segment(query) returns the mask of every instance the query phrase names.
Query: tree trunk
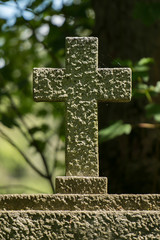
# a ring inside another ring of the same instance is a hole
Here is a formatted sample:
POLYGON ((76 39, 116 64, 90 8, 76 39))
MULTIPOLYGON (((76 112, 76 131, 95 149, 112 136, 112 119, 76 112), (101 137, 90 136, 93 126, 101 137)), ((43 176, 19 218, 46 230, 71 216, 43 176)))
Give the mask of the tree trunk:
MULTIPOLYGON (((109 177, 109 193, 156 193, 160 191, 160 155, 159 151, 160 147, 159 131, 152 129, 141 129, 135 126, 137 123, 146 122, 144 111, 144 107, 148 100, 142 99, 137 100, 133 98, 131 103, 119 103, 99 104, 99 129, 106 127, 111 121, 122 119, 126 122, 130 123, 134 126, 130 135, 124 135, 113 140, 107 142, 100 145, 100 175, 109 177)), ((141 5, 147 6, 152 3, 157 4, 159 1, 149 0, 140 1, 136 0, 129 1, 125 0, 114 1, 104 0, 99 1, 92 0, 96 18, 95 26, 93 35, 99 37, 99 67, 108 67, 112 66, 112 61, 118 58, 123 60, 130 59, 135 62, 144 57, 151 57, 156 60, 151 72, 151 80, 153 85, 159 80, 160 72, 159 64, 160 62, 160 24, 157 20, 149 23, 142 21, 141 16, 137 15, 141 5)), ((151 19, 153 13, 151 11, 144 13, 147 17, 151 19)), ((120 67, 118 63, 116 65, 120 67)))

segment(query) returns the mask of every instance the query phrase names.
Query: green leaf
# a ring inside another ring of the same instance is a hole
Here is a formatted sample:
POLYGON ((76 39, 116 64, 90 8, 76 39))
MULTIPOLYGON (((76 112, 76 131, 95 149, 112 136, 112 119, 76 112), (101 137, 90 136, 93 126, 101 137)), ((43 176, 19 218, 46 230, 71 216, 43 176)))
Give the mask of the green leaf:
POLYGON ((145 72, 149 70, 149 67, 144 65, 138 65, 134 67, 133 70, 135 72, 145 72))
POLYGON ((141 66, 147 65, 153 63, 154 62, 153 58, 143 58, 139 60, 138 65, 141 66))
POLYGON ((139 83, 138 85, 138 89, 145 90, 147 90, 148 89, 148 85, 143 83, 139 83))
POLYGON ((100 143, 106 141, 110 140, 116 137, 120 136, 124 134, 129 134, 131 132, 132 128, 130 124, 124 124, 121 120, 114 123, 108 127, 99 131, 99 141, 100 143))
POLYGON ((156 93, 160 93, 160 82, 159 80, 154 88, 154 90, 156 93))
POLYGON ((149 80, 149 76, 147 75, 148 76, 143 76, 143 82, 147 83, 149 80))
POLYGON ((149 118, 153 118, 155 121, 160 122, 160 104, 152 103, 150 104, 148 104, 145 108, 147 117, 149 118))
POLYGON ((154 118, 156 122, 160 122, 160 112, 159 114, 155 114, 154 117, 154 118))

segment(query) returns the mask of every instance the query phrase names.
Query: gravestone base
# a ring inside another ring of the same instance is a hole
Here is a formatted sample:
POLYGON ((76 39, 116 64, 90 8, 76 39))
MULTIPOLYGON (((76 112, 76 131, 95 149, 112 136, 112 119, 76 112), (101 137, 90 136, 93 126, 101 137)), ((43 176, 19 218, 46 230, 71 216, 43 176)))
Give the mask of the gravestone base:
POLYGON ((62 194, 106 194, 107 192, 107 178, 105 177, 94 177, 76 176, 65 176, 61 177, 56 177, 56 192, 62 194))
POLYGON ((122 239, 153 239, 157 240, 160 239, 160 195, 127 195, 91 194, 61 194, 49 195, 45 194, 41 195, 37 194, 38 195, 0 195, 0 239, 57 239, 66 240, 71 239, 96 240, 111 239, 115 240, 122 239))

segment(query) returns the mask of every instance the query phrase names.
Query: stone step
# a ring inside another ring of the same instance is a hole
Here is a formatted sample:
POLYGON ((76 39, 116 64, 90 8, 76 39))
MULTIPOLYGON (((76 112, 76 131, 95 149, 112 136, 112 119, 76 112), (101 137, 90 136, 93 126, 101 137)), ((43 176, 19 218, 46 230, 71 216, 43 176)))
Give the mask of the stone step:
POLYGON ((102 211, 100 210, 109 211, 160 211, 160 194, 119 194, 121 195, 115 194, 49 194, 35 194, 31 195, 25 194, 16 194, 10 195, 0 195, 0 211, 4 211, 4 210, 8 211, 31 210, 38 210, 61 211, 66 210, 71 211, 76 211, 74 210, 81 211, 85 210, 88 211, 102 211))
POLYGON ((147 240, 151 239, 158 240, 160 239, 160 211, 48 211, 41 211, 29 210, 27 211, 0 211, 0 239, 8 239, 12 240, 19 239, 32 240, 36 239, 65 240, 105 240, 103 239, 112 240, 147 240))

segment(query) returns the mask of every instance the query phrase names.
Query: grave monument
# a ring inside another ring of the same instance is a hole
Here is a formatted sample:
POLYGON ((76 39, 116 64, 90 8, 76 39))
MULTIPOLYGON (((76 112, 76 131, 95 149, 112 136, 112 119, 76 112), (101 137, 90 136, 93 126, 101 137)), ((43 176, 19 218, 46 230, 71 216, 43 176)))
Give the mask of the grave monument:
POLYGON ((131 70, 128 68, 98 68, 98 39, 94 37, 68 37, 66 40, 66 63, 65 68, 61 69, 53 68, 35 68, 33 73, 34 85, 33 89, 35 101, 61 101, 65 102, 66 110, 65 114, 66 130, 66 176, 61 176, 56 178, 56 194, 52 195, 45 194, 31 195, 0 195, 0 239, 90 239, 118 239, 160 239, 160 195, 153 195, 149 194, 145 195, 113 195, 107 194, 107 177, 99 177, 98 148, 98 108, 97 106, 99 101, 110 102, 128 102, 131 98, 131 70))
POLYGON ((50 68, 34 68, 34 97, 35 101, 65 101, 66 111, 66 177, 58 177, 56 180, 56 185, 57 193, 107 193, 107 180, 103 177, 99 177, 98 150, 98 101, 111 102, 126 102, 131 100, 131 70, 128 68, 98 68, 98 39, 94 37, 66 37, 66 66, 64 69, 50 68))

